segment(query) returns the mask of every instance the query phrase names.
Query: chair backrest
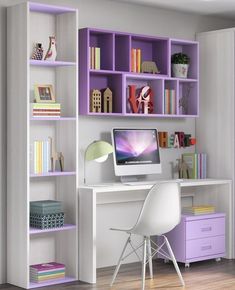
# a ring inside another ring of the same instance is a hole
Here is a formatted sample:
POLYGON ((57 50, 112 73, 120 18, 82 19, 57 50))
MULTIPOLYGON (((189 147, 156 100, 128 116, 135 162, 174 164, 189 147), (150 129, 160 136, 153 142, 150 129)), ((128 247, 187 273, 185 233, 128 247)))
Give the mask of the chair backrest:
POLYGON ((178 182, 172 181, 174 182, 161 182, 153 186, 149 192, 146 198, 139 216, 136 225, 132 228, 131 232, 136 234, 145 235, 143 236, 161 235, 168 232, 174 228, 180 221, 181 215, 181 205, 180 190, 180 186, 178 182))

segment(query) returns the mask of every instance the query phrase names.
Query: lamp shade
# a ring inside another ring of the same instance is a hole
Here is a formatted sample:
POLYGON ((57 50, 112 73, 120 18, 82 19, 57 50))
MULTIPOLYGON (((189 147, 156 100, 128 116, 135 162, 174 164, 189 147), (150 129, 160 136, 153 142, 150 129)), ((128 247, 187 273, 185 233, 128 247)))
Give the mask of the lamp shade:
POLYGON ((108 155, 113 152, 113 147, 108 142, 102 141, 95 141, 89 145, 86 150, 85 155, 85 160, 89 161, 93 160, 98 159, 107 155, 108 155))

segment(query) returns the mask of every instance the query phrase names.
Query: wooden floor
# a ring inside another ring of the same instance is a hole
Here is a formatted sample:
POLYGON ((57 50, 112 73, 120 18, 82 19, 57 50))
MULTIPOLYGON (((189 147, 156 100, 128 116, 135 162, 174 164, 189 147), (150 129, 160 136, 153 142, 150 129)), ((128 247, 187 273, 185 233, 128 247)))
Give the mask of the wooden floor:
MULTIPOLYGON (((235 290, 235 260, 224 260, 217 262, 213 261, 215 260, 194 263, 190 265, 190 268, 184 268, 183 264, 179 265, 186 285, 185 288, 181 287, 176 273, 172 264, 165 264, 161 261, 154 262, 154 278, 152 281, 147 277, 145 290, 151 289, 164 290, 180 290, 184 289, 191 290, 221 290, 228 289, 235 290)), ((106 268, 98 271, 98 281, 96 285, 92 285, 79 282, 42 288, 40 289, 49 290, 109 290, 138 290, 141 286, 140 275, 141 269, 140 264, 134 263, 136 264, 131 264, 122 266, 116 282, 112 288, 109 287, 110 280, 113 272, 113 268, 106 268)), ((8 284, 0 286, 1 290, 12 290, 23 289, 21 288, 15 287, 8 284)))

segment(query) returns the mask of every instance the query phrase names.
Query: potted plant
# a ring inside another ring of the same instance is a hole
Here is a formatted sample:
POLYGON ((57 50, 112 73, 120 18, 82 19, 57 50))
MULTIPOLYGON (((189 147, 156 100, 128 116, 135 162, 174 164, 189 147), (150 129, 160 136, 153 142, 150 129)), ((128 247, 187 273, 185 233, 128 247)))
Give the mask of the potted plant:
POLYGON ((186 54, 182 53, 174 53, 171 58, 172 68, 173 76, 179 78, 187 78, 188 70, 190 59, 186 54))

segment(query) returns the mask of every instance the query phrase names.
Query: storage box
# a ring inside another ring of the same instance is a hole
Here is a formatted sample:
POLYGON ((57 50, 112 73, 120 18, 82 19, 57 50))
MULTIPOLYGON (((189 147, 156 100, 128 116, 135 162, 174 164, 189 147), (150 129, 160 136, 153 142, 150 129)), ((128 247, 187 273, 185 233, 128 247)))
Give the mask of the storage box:
POLYGON ((48 214, 44 214, 30 213, 30 226, 36 228, 42 229, 46 229, 62 227, 64 226, 64 213, 62 212, 60 213, 48 214))
POLYGON ((62 208, 62 204, 60 201, 50 200, 41 200, 43 201, 38 201, 30 202, 30 213, 35 213, 44 215, 47 214, 59 213, 63 212, 62 208))

